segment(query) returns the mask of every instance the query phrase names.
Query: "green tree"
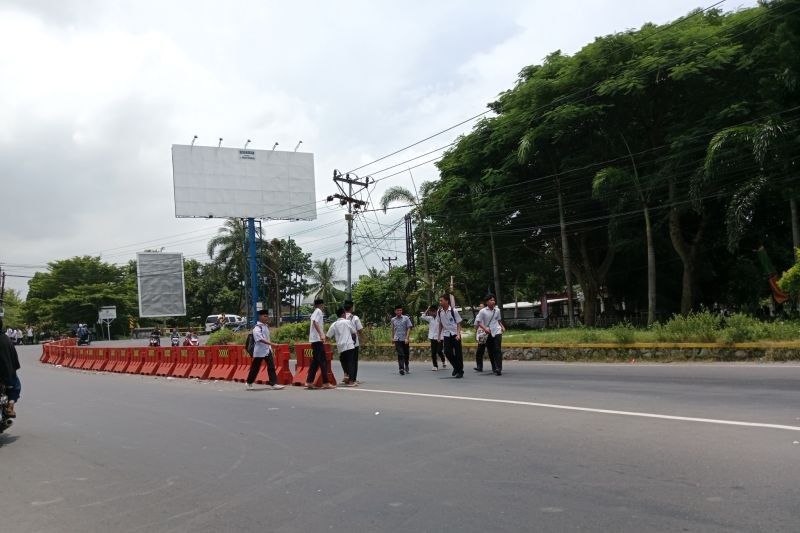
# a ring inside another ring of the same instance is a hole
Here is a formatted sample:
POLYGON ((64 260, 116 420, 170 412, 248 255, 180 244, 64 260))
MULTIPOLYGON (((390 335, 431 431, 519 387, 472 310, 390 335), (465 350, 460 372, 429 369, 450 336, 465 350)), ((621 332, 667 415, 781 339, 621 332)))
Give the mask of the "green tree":
POLYGON ((346 293, 336 287, 345 287, 346 281, 337 278, 337 272, 335 259, 331 258, 327 258, 322 260, 315 260, 312 268, 308 271, 308 276, 311 283, 310 290, 315 299, 322 298, 328 306, 334 307, 343 300, 346 293))

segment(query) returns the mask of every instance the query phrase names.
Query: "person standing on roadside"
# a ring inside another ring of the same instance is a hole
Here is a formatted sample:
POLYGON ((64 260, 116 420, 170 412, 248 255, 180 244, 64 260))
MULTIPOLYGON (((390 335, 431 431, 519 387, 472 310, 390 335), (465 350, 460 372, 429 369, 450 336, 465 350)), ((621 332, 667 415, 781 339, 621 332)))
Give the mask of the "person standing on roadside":
POLYGON ((443 341, 443 349, 446 357, 450 362, 453 369, 452 373, 453 377, 460 379, 464 376, 462 344, 461 339, 462 320, 459 313, 451 305, 449 295, 442 295, 440 298, 440 308, 437 312, 438 332, 438 338, 443 341))
POLYGON ((430 342, 432 363, 432 371, 438 371, 438 366, 437 355, 441 360, 442 366, 445 370, 447 367, 444 354, 442 347, 442 343, 438 337, 438 322, 436 318, 437 310, 438 309, 436 305, 430 305, 426 311, 422 313, 421 319, 428 323, 428 338, 430 342))
POLYGON ((400 375, 404 375, 411 372, 409 364, 410 360, 410 335, 413 325, 409 317, 403 314, 403 305, 398 305, 395 309, 395 316, 391 319, 392 333, 392 337, 397 355, 400 375))
POLYGON ((21 392, 21 383, 18 374, 20 367, 17 351, 12 341, 9 336, 2 333, 2 318, 0 318, 0 385, 5 386, 9 401, 6 407, 6 415, 10 418, 16 418, 15 405, 19 400, 21 392))
POLYGON ((344 302, 344 309, 346 313, 345 318, 350 321, 356 332, 354 339, 355 347, 349 361, 348 369, 345 371, 346 377, 345 383, 359 384, 357 378, 359 354, 361 338, 361 332, 363 329, 363 325, 359 317, 355 314, 352 300, 344 302))
POLYGON ((335 388, 329 383, 328 376, 328 367, 324 344, 325 335, 323 330, 324 320, 324 300, 318 298, 314 300, 314 310, 310 318, 309 342, 311 342, 313 358, 309 370, 306 385, 306 389, 314 389, 314 382, 317 370, 321 370, 323 388, 328 389, 335 388))
POLYGON ((33 328, 29 325, 27 328, 26 334, 27 338, 28 345, 33 345, 33 341, 34 337, 33 328))
POLYGON ((250 370, 246 382, 246 389, 251 390, 259 372, 263 361, 266 361, 270 387, 275 390, 281 390, 285 386, 277 384, 277 377, 272 347, 278 344, 271 342, 270 331, 268 325, 268 312, 266 309, 258 310, 258 321, 252 331, 254 343, 253 352, 253 357, 250 370))
MULTIPOLYGON (((355 346, 356 331, 354 326, 346 317, 346 313, 345 308, 341 307, 336 310, 337 319, 329 328, 327 334, 327 338, 334 338, 342 361, 344 361, 350 366, 353 359, 353 353, 355 346)), ((348 378, 344 383, 347 386, 356 386, 356 382, 348 378)))
POLYGON ((480 311, 476 319, 476 328, 485 333, 486 337, 486 343, 493 372, 499 377, 502 373, 502 364, 503 360, 501 351, 502 337, 505 327, 502 322, 502 317, 500 311, 496 306, 496 300, 495 296, 490 294, 486 298, 487 307, 480 311))
MULTIPOLYGON (((480 302, 478 312, 475 316, 474 323, 476 327, 476 338, 477 346, 475 358, 476 366, 474 369, 477 372, 483 372, 483 361, 486 350, 486 343, 487 335, 478 325, 478 317, 480 313, 485 307, 484 302, 480 302)), ((494 367, 493 362, 492 365, 494 367)))

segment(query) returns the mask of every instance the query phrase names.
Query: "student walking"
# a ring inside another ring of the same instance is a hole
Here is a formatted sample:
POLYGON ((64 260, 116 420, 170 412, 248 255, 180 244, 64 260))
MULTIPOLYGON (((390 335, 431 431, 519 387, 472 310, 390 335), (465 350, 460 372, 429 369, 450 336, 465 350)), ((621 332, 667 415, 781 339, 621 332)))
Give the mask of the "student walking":
POLYGON ((463 363, 463 354, 461 340, 461 324, 462 320, 459 313, 450 305, 450 300, 448 295, 444 295, 440 297, 440 308, 437 312, 438 332, 438 336, 443 342, 443 349, 446 357, 450 362, 453 368, 452 375, 457 378, 462 379, 464 374, 463 363))
POLYGON ((391 319, 392 333, 392 337, 397 355, 400 375, 404 375, 410 372, 409 362, 410 360, 410 347, 409 345, 410 335, 413 325, 409 317, 403 314, 403 305, 398 305, 395 309, 395 316, 391 319))
POLYGON ((483 372, 483 361, 486 350, 486 341, 487 335, 481 328, 477 326, 477 318, 482 310, 485 308, 484 302, 480 302, 478 312, 475 316, 474 323, 476 326, 476 338, 477 346, 475 358, 476 366, 474 369, 477 372, 483 372))
POLYGON ((324 300, 315 298, 314 303, 315 308, 310 318, 309 342, 311 342, 313 358, 309 370, 306 385, 307 390, 316 388, 313 384, 315 379, 317 370, 320 370, 324 389, 330 389, 335 388, 329 383, 328 376, 328 365, 324 345, 325 336, 323 331, 324 317, 324 300))
POLYGON ((502 375, 502 366, 503 360, 501 348, 502 340, 502 335, 505 330, 500 311, 496 307, 496 300, 495 296, 490 294, 486 298, 486 307, 479 312, 476 321, 476 327, 486 335, 486 346, 488 350, 493 372, 498 376, 502 375))
POLYGON ((356 332, 354 339, 355 345, 349 362, 348 367, 345 371, 345 384, 349 383, 359 384, 357 378, 359 354, 361 337, 361 332, 363 329, 363 325, 359 318, 354 312, 353 301, 345 301, 344 308, 346 313, 345 317, 353 326, 356 332))
POLYGON ((270 388, 276 390, 281 390, 285 386, 277 384, 277 377, 272 347, 278 344, 271 342, 270 331, 268 325, 268 312, 266 309, 258 310, 258 321, 252 331, 254 341, 253 354, 253 358, 246 383, 246 389, 251 390, 262 365, 262 361, 266 361, 270 388))
MULTIPOLYGON (((352 372, 351 368, 355 346, 356 330, 351 321, 346 318, 346 313, 345 308, 341 307, 336 310, 337 320, 330 327, 327 333, 327 337, 335 340, 341 359, 348 364, 348 369, 352 372)), ((348 378, 344 383, 347 386, 357 386, 356 382, 348 378)))
POLYGON ((428 323, 428 338, 430 342, 432 363, 432 371, 438 371, 438 365, 437 356, 441 359, 442 367, 446 369, 447 368, 444 354, 442 347, 442 343, 439 339, 438 332, 438 321, 436 320, 437 306, 435 305, 430 305, 426 311, 422 313, 421 319, 428 323))

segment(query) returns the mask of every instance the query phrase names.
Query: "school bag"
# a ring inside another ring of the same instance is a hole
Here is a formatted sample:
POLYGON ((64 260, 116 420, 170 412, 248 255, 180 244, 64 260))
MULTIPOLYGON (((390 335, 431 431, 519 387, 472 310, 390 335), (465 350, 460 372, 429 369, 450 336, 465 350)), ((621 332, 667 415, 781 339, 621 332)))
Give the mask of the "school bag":
POLYGON ((251 356, 255 355, 254 354, 255 342, 254 336, 252 332, 250 332, 247 337, 245 343, 245 349, 247 353, 251 356))

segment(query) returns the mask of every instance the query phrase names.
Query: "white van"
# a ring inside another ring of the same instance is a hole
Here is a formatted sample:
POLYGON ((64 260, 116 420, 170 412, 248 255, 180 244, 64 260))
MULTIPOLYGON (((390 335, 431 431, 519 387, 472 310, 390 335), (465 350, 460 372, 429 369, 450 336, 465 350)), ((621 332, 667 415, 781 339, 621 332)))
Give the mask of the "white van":
MULTIPOLYGON (((218 321, 222 314, 215 314, 207 316, 205 323, 205 332, 211 332, 213 327, 218 321)), ((225 313, 226 321, 226 325, 240 325, 244 323, 244 319, 238 315, 225 313)))

